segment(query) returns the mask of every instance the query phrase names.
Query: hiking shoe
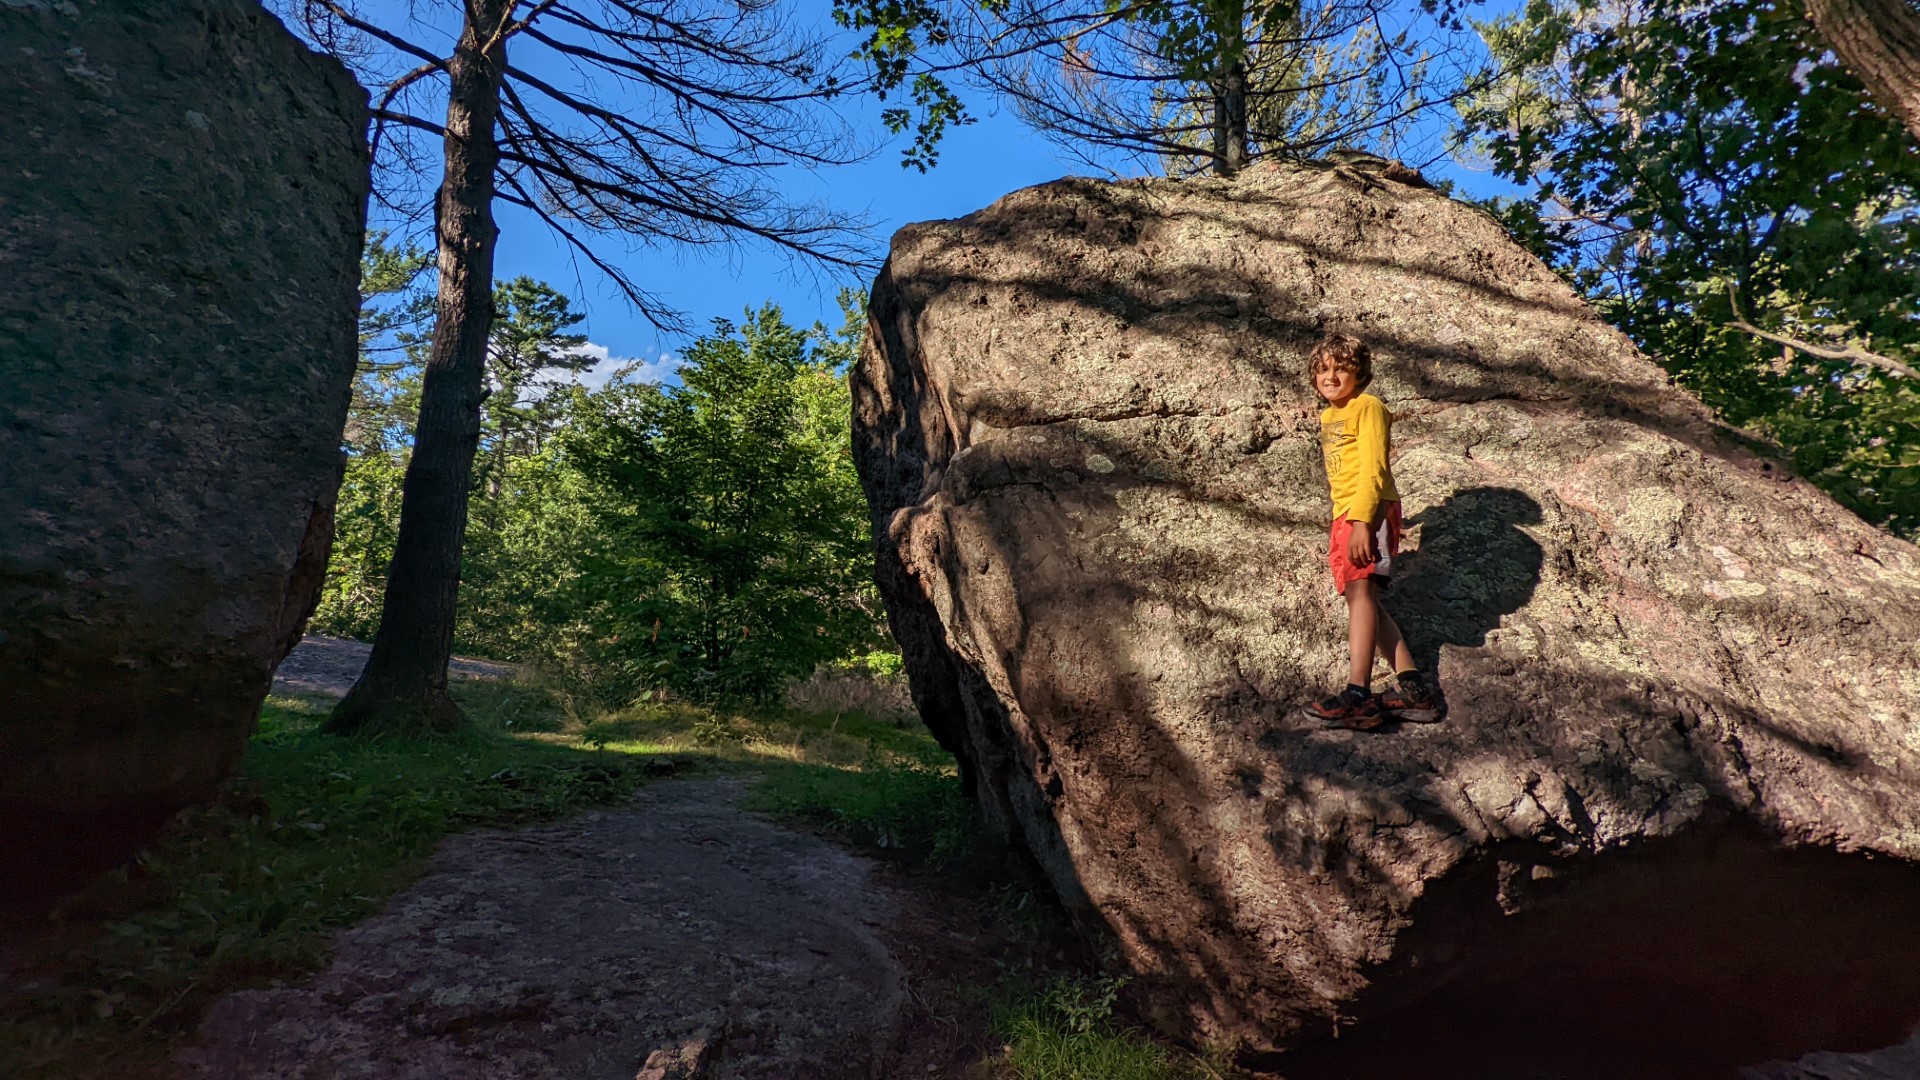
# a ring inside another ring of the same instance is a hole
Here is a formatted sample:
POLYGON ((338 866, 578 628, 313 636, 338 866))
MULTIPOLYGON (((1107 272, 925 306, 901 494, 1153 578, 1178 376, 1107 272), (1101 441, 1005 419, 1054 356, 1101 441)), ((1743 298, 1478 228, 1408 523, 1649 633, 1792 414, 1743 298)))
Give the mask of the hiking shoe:
POLYGON ((1305 706, 1305 713, 1327 725, 1358 731, 1369 731, 1379 727, 1385 718, 1378 696, 1370 694, 1358 698, 1343 691, 1330 697, 1305 706))
POLYGON ((1444 695, 1437 685, 1428 679, 1398 679, 1396 687, 1376 697, 1381 711, 1405 722, 1418 723, 1435 723, 1445 718, 1448 708, 1444 695))

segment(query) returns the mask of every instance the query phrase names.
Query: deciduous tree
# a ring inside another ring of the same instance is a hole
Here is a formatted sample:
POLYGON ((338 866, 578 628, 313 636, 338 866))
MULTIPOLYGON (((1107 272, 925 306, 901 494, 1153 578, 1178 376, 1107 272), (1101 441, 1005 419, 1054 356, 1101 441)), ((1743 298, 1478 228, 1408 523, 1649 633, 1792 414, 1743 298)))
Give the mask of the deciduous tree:
POLYGON ((1498 172, 1531 188, 1531 196, 1496 208, 1646 350, 1732 422, 1780 441, 1801 470, 1869 519, 1909 533, 1920 524, 1920 304, 1920 147, 1814 36, 1795 0, 1535 0, 1522 11, 1482 26, 1504 75, 1462 109, 1463 135, 1498 172))
POLYGON ((871 575, 871 544, 866 505, 852 466, 844 361, 861 327, 833 335, 793 328, 768 304, 737 325, 721 320, 686 352, 680 385, 618 384, 584 398, 562 442, 562 455, 587 478, 599 547, 584 587, 601 601, 596 619, 607 647, 644 684, 666 685, 686 695, 721 698, 770 698, 787 677, 807 675, 818 663, 873 649, 879 638, 880 613, 871 575))

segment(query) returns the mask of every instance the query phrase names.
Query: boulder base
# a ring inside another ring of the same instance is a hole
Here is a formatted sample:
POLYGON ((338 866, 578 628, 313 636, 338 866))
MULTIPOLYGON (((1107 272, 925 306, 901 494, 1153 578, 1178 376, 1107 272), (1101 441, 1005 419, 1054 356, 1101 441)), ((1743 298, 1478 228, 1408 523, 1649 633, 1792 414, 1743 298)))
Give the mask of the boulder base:
POLYGON ((339 444, 356 356, 357 282, 369 172, 365 149, 366 95, 339 64, 311 53, 256 3, 234 0, 28 2, 0 4, 0 99, 9 103, 0 128, 0 576, 0 881, 0 893, 53 890, 129 852, 178 806, 207 792, 237 761, 277 662, 298 639, 323 575, 341 466, 339 444))
POLYGON ((1289 1075, 1484 1075, 1537 1040, 1563 1064, 1585 1045, 1599 1075, 1696 1075, 1805 1053, 1898 1043, 1920 1016, 1920 735, 1920 552, 1866 525, 1710 417, 1486 215, 1426 188, 1343 167, 1285 164, 1227 180, 1059 182, 1017 192, 971 217, 904 228, 873 291, 869 343, 855 374, 855 450, 879 537, 878 572, 923 717, 956 756, 987 819, 1030 849, 1064 898, 1111 928, 1160 1022, 1197 1040, 1284 1055, 1289 1075), (1345 680, 1345 613, 1326 568, 1328 500, 1303 356, 1327 328, 1356 332, 1376 348, 1375 392, 1390 406, 1409 549, 1387 604, 1453 700, 1448 722, 1362 734, 1311 727, 1299 708, 1345 680))

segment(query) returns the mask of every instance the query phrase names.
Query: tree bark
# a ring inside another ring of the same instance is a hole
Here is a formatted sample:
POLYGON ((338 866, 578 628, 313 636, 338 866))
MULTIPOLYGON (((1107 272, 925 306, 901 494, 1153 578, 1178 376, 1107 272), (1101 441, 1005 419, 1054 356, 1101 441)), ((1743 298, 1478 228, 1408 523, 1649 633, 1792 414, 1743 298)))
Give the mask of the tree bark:
POLYGON ((1842 62, 1865 84, 1875 100, 1897 116, 1916 139, 1920 141, 1920 13, 1910 0, 1806 0, 1808 16, 1842 62))
POLYGON ((497 158, 495 130, 506 66, 505 35, 499 32, 512 0, 470 0, 462 35, 448 66, 449 88, 445 143, 445 170, 436 205, 438 285, 435 333, 424 377, 413 451, 404 482, 399 530, 378 632, 365 671, 328 720, 327 730, 345 734, 372 730, 401 733, 445 732, 459 728, 465 720, 448 693, 447 678, 473 462, 478 442, 486 357, 493 313, 492 282, 497 230, 492 214, 497 158))
POLYGON ((1237 61, 1228 65, 1218 85, 1215 104, 1214 131, 1215 173, 1221 176, 1233 176, 1250 162, 1250 139, 1248 123, 1247 76, 1244 62, 1237 61))
POLYGON ((1212 84, 1214 98, 1213 129, 1214 173, 1220 176, 1234 176, 1250 162, 1250 141, 1248 111, 1248 82, 1245 56, 1244 5, 1236 2, 1223 5, 1218 26, 1219 56, 1219 73, 1212 84))

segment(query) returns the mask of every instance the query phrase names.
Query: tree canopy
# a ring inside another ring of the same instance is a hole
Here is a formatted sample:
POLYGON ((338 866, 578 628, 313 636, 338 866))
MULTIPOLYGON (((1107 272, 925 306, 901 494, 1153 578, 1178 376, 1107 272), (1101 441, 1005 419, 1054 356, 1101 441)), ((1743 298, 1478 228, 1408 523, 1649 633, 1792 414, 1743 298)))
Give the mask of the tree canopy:
MULTIPOLYGON (((489 396, 484 427, 497 432, 476 472, 455 642, 464 650, 534 664, 611 704, 661 689, 704 700, 765 701, 821 664, 858 662, 883 644, 882 617, 870 573, 871 542, 866 505, 851 464, 847 370, 864 332, 864 312, 855 294, 843 294, 844 326, 796 329, 770 304, 748 312, 739 324, 720 319, 685 351, 676 386, 617 377, 596 390, 572 380, 571 301, 545 284, 520 278, 497 285, 503 316, 495 325, 488 378, 499 386, 518 377, 519 395, 489 396)), ((332 564, 316 627, 362 638, 377 629, 386 570, 397 536, 401 481, 409 447, 351 443, 332 564)), ((377 429, 419 383, 424 355, 416 343, 412 358, 368 374, 403 388, 399 394, 356 398, 354 422, 365 430, 377 429)))
POLYGON ((1920 348, 1919 148, 1906 130, 1825 47, 1794 0, 1639 0, 1605 5, 1591 0, 1533 0, 1524 10, 1481 24, 1500 77, 1461 108, 1461 142, 1530 194, 1495 206, 1509 224, 1598 303, 1604 313, 1730 422, 1778 440, 1801 470, 1869 519, 1909 533, 1920 527, 1920 348))
MULTIPOLYGON (((723 319, 687 350, 678 386, 622 382, 580 399, 561 452, 588 484, 595 542, 586 582, 604 596, 630 595, 628 602, 602 604, 597 626, 621 643, 625 662, 683 693, 708 697, 768 699, 786 678, 804 676, 820 663, 873 649, 880 613, 871 582, 871 541, 865 501, 853 471, 847 417, 851 409, 843 368, 817 348, 823 335, 790 327, 777 308, 767 304, 736 325, 723 319)), ((858 339, 854 323, 828 346, 858 339)))

